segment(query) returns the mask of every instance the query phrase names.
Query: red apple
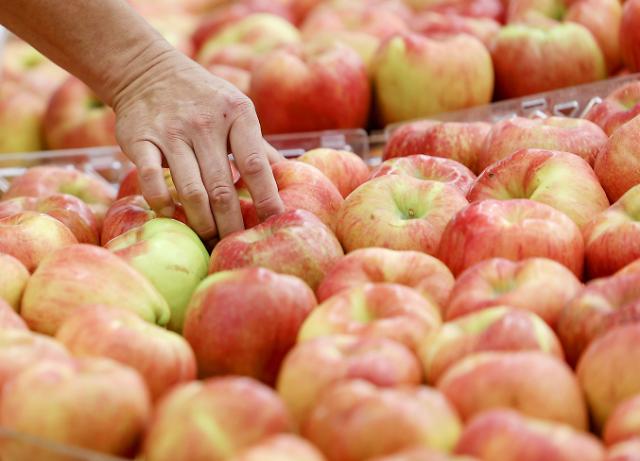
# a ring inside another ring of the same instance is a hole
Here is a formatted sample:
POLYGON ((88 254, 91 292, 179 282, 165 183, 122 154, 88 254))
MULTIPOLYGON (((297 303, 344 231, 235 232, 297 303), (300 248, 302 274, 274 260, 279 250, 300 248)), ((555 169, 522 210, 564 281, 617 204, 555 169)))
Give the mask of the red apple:
POLYGON ((475 312, 495 306, 508 306, 535 313, 554 329, 564 306, 581 291, 583 286, 573 273, 565 266, 551 259, 533 257, 517 261, 501 258, 492 258, 481 261, 464 271, 457 279, 450 296, 446 311, 446 319, 451 320, 475 312))
POLYGON ((441 311, 445 306, 454 283, 454 279, 448 268, 440 261, 434 257, 415 251, 399 251, 382 248, 366 248, 351 252, 334 264, 316 291, 319 301, 322 302, 334 295, 351 288, 369 283, 390 283, 404 285, 417 291, 428 300, 439 306, 441 311))
POLYGON ((295 342, 300 327, 307 316, 316 306, 315 296, 302 280, 292 276, 276 274, 266 269, 253 268, 222 272, 209 276, 198 286, 189 304, 185 320, 184 335, 195 351, 200 377, 224 374, 236 374, 250 376, 270 384, 274 383, 283 358, 295 342))
POLYGON ((616 129, 640 114, 640 82, 634 81, 621 86, 609 94, 603 101, 592 108, 585 116, 585 118, 595 123, 601 127, 608 136, 611 136, 616 129))
POLYGON ((288 434, 280 434, 265 439, 258 444, 241 452, 236 456, 228 459, 231 461, 263 461, 267 460, 290 461, 325 461, 323 455, 311 443, 300 437, 288 434))
POLYGON ((603 438, 607 445, 612 445, 636 438, 640 438, 640 393, 635 396, 628 399, 619 404, 608 418, 603 433, 603 438))
POLYGON ((365 126, 369 114, 370 102, 370 88, 366 67, 357 52, 346 46, 337 44, 323 45, 310 44, 305 46, 292 46, 269 53, 257 63, 252 72, 250 94, 261 122, 263 133, 270 134, 337 129, 360 128, 365 126), (281 79, 283 75, 287 76, 286 80, 281 79))
POLYGON ((425 154, 438 157, 449 158, 463 164, 475 173, 481 172, 477 166, 479 156, 485 139, 491 128, 490 123, 478 122, 439 122, 426 120, 414 122, 403 125, 393 132, 385 146, 383 160, 419 154, 425 154))
POLYGON ((399 175, 410 176, 422 180, 431 180, 441 182, 452 185, 460 191, 463 195, 467 195, 473 184, 476 178, 474 174, 468 168, 454 160, 427 155, 414 155, 387 160, 371 172, 371 179, 387 175, 399 175))
POLYGON ((607 143, 607 135, 595 124, 586 120, 552 116, 546 119, 530 119, 519 117, 504 120, 496 123, 486 137, 484 145, 479 155, 478 168, 481 170, 521 149, 529 148, 536 149, 545 149, 568 152, 578 155, 592 166, 599 151, 607 143))
POLYGON ((368 166, 360 156, 348 151, 323 148, 319 148, 308 151, 298 158, 297 160, 315 167, 319 169, 336 187, 341 194, 345 198, 355 189, 368 180, 370 171, 368 166))
POLYGON ((411 26, 413 30, 428 37, 438 37, 449 36, 463 33, 473 36, 478 39, 489 49, 500 31, 501 25, 497 20, 486 17, 476 17, 460 15, 454 12, 449 11, 445 12, 440 12, 432 10, 428 10, 421 13, 412 20, 411 26))
POLYGON ((169 307, 164 299, 147 279, 119 257, 100 247, 83 244, 76 244, 55 251, 42 263, 30 278, 24 293, 21 306, 21 314, 31 329, 48 334, 54 334, 65 320, 74 310, 83 308, 90 304, 101 304, 129 309, 147 321, 163 326, 168 323, 170 315, 169 307))
POLYGON ((245 449, 256 445, 275 435, 292 431, 292 423, 286 407, 273 390, 249 378, 229 376, 184 384, 175 389, 158 404, 146 434, 143 451, 145 461, 190 461, 199 460, 220 461, 227 460, 245 449))
POLYGON ((24 290, 30 275, 28 270, 20 260, 8 254, 0 252, 0 298, 10 305, 14 310, 18 311, 24 290))
POLYGON ((28 331, 28 327, 24 321, 14 309, 14 308, 1 298, 0 299, 0 330, 8 329, 28 331))
POLYGON ((421 374, 420 365, 411 351, 399 343, 382 338, 360 338, 352 336, 328 336, 300 343, 290 351, 282 364, 277 382, 277 390, 299 424, 305 421, 322 393, 338 382, 358 379, 370 382, 380 387, 399 387, 407 385, 417 385, 421 383, 421 374))
POLYGON ((620 27, 620 44, 622 59, 626 67, 632 72, 636 72, 640 71, 640 5, 640 1, 636 0, 626 0, 624 4, 622 20, 620 27))
POLYGON ((357 188, 344 202, 337 216, 336 235, 347 252, 366 247, 381 247, 399 250, 414 250, 432 254, 436 252, 443 232, 447 224, 457 212, 465 207, 468 203, 464 195, 451 185, 433 181, 423 181, 407 176, 389 175, 371 180, 357 188))
POLYGON ((324 392, 302 428, 302 435, 319 448, 330 461, 362 461, 414 447, 432 448, 444 452, 450 451, 455 445, 461 432, 461 426, 455 411, 441 393, 433 389, 422 386, 405 387, 396 389, 379 388, 365 381, 354 380, 336 384, 324 392), (371 442, 374 435, 375 444, 371 442))
POLYGON ((609 448, 605 461, 640 461, 640 439, 631 439, 631 440, 614 445, 609 448))
POLYGON ((568 216, 547 205, 527 199, 487 200, 473 203, 456 214, 444 230, 438 252, 438 256, 450 269, 455 276, 460 275, 463 271, 482 260, 497 257, 518 261, 533 257, 542 257, 554 260, 564 265, 578 277, 582 277, 584 252, 584 243, 579 229, 568 216))

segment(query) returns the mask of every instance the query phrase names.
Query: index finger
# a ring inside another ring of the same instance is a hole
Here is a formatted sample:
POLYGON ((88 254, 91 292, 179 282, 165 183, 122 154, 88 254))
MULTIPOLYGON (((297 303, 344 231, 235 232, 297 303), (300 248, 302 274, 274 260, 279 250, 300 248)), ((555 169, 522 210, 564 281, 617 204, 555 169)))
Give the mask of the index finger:
POLYGON ((252 197, 259 218, 263 220, 269 217, 284 212, 284 206, 278 192, 277 185, 268 159, 257 116, 251 111, 244 111, 232 124, 229 135, 230 144, 236 163, 244 182, 247 186, 252 197))

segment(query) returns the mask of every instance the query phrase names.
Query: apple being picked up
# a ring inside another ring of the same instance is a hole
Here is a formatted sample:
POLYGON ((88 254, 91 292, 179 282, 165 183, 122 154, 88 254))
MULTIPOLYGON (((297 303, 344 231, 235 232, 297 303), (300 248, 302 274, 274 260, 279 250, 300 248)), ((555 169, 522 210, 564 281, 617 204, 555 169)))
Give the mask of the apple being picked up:
POLYGON ((322 148, 318 148, 306 152, 301 156, 297 160, 315 167, 319 169, 333 183, 344 198, 345 198, 356 188, 368 180, 370 172, 368 166, 361 157, 352 152, 347 151, 322 148))
POLYGON ((601 127, 608 136, 611 136, 616 129, 640 114, 640 82, 634 81, 621 86, 608 95, 601 103, 593 107, 585 116, 586 119, 595 123, 601 127))
POLYGON ((26 267, 20 260, 6 253, 0 252, 0 299, 5 301, 8 305, 16 311, 19 311, 20 302, 30 274, 26 267))

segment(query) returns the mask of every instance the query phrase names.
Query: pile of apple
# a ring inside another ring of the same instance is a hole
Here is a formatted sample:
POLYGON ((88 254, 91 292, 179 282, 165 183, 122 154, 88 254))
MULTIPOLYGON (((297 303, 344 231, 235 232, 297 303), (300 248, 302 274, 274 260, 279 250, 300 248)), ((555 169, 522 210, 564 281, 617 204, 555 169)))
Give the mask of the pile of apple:
MULTIPOLYGON (((334 129, 382 127, 395 122, 424 117, 529 94, 591 82, 623 73, 640 71, 640 0, 565 0, 241 0, 223 3, 210 0, 130 0, 171 43, 216 75, 230 81, 253 100, 265 135, 334 129)), ((7 152, 115 145, 113 112, 102 104, 82 83, 69 76, 24 43, 14 42, 8 46, 4 64, 5 82, 0 85, 0 152, 7 152)))
MULTIPOLYGON (((230 235, 208 248, 189 226, 168 170, 165 178, 177 204, 174 219, 157 217, 141 195, 135 169, 115 189, 105 180, 73 168, 40 164, 14 179, 0 201, 0 427, 51 442, 148 461, 435 461, 459 459, 493 461, 638 461, 640 451, 640 81, 619 88, 584 118, 509 119, 493 123, 410 122, 394 132, 385 148, 383 162, 372 168, 352 152, 318 149, 271 166, 287 211, 261 223, 241 177, 236 182, 246 229, 230 235)), ((4 461, 68 459, 15 439, 0 439, 0 458, 4 461)))

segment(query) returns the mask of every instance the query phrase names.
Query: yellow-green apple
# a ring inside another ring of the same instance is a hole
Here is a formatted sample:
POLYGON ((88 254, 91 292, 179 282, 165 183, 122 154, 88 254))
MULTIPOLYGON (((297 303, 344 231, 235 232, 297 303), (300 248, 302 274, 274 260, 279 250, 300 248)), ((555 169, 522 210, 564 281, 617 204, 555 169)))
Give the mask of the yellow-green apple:
POLYGON ((507 306, 533 312, 554 329, 563 307, 582 290, 583 286, 576 276, 564 265, 550 259, 533 257, 517 261, 501 258, 492 258, 481 261, 465 270, 457 279, 450 296, 446 311, 446 319, 451 320, 475 312, 495 306, 507 306))
POLYGON ((627 273, 590 281, 577 295, 566 304, 558 319, 557 330, 569 362, 575 364, 583 352, 592 341, 606 332, 619 325, 623 324, 640 322, 640 273, 627 273))
POLYGON ((19 260, 32 273, 46 257, 57 250, 77 243, 75 236, 62 222, 48 215, 32 211, 25 211, 0 219, 0 252, 11 255, 19 260))
POLYGON ((223 79, 232 84, 242 92, 248 95, 250 88, 250 83, 251 75, 250 71, 242 68, 224 64, 214 64, 207 66, 207 70, 214 75, 223 79))
POLYGON ((415 447, 431 448, 445 452, 449 451, 455 446, 461 431, 461 424, 452 406, 440 392, 425 386, 407 386, 400 388, 380 388, 368 382, 360 380, 353 380, 336 384, 323 393, 304 424, 301 433, 324 453, 329 461, 362 461, 415 447))
POLYGON ((177 334, 146 322, 131 311, 112 306, 93 305, 75 311, 63 322, 56 335, 56 339, 66 347, 75 357, 104 357, 117 361, 138 371, 145 381, 153 401, 157 400, 178 384, 196 379, 196 363, 194 354, 186 340, 177 334))
POLYGON ((478 158, 478 169, 483 170, 492 164, 510 155, 518 150, 528 148, 570 152, 581 157, 592 166, 600 149, 606 144, 608 137, 598 126, 587 120, 553 116, 545 119, 531 119, 520 117, 516 117, 497 122, 486 137, 478 158))
POLYGON ((593 218, 583 230, 585 245, 585 259, 588 275, 593 278, 609 276, 620 270, 629 264, 640 258, 640 246, 637 241, 640 237, 640 217, 637 213, 636 204, 640 202, 640 186, 635 186, 630 189, 616 202, 608 209, 593 218))
POLYGON ((441 182, 452 185, 460 191, 463 195, 467 195, 473 184, 476 178, 472 171, 462 164, 450 159, 437 157, 429 155, 419 154, 403 157, 390 159, 385 161, 371 172, 370 178, 374 178, 387 175, 397 175, 410 176, 420 180, 429 180, 441 182))
POLYGON ((455 449, 455 453, 473 456, 485 461, 538 461, 543 459, 547 461, 568 461, 572 460, 589 461, 603 461, 605 456, 604 447, 594 435, 575 429, 567 425, 527 417, 513 410, 499 409, 485 412, 472 420, 465 428, 455 449))
POLYGON ((170 309, 163 297, 146 278, 122 259, 104 248, 85 244, 76 244, 57 250, 44 260, 28 281, 21 304, 21 314, 32 330, 48 334, 55 334, 62 323, 75 309, 82 308, 89 304, 100 304, 125 308, 134 312, 148 322, 164 326, 168 324, 170 316, 170 309))
POLYGON ((408 286, 418 292, 427 299, 440 307, 441 312, 445 307, 455 280, 448 268, 436 258, 417 251, 400 251, 383 248, 364 248, 350 253, 335 263, 326 275, 316 292, 319 301, 323 302, 335 294, 363 284, 372 283, 390 283, 408 286))
MULTIPOLYGON (((158 218, 157 213, 152 210, 144 198, 140 195, 129 195, 117 200, 109 207, 103 221, 101 236, 101 242, 103 246, 115 238, 125 233, 130 230, 143 225, 150 220, 158 218)), ((186 224, 187 220, 183 207, 176 203, 173 219, 174 219, 186 224)))
POLYGON ((14 179, 6 193, 2 195, 3 200, 22 196, 33 197, 45 197, 57 193, 72 195, 79 198, 90 206, 101 223, 107 209, 115 199, 115 190, 105 179, 96 175, 88 174, 73 168, 43 165, 29 168, 23 175, 14 179))
POLYGON ((316 307, 306 319, 299 331, 298 341, 306 341, 314 338, 339 334, 346 334, 369 337, 387 338, 401 343, 415 352, 426 334, 440 326, 441 317, 437 306, 424 298, 416 291, 406 286, 386 283, 360 285, 341 292, 328 299, 316 307))
POLYGON ((611 446, 607 452, 607 456, 605 461, 640 461, 640 439, 637 438, 611 446))
POLYGON ((8 254, 0 252, 0 298, 10 305, 14 310, 18 311, 24 290, 30 275, 24 264, 18 259, 8 254))
POLYGON ((459 34, 467 34, 476 37, 489 49, 500 31, 501 25, 498 21, 487 17, 471 17, 448 12, 440 12, 428 10, 417 15, 411 22, 411 28, 415 31, 427 37, 441 37, 459 34))
POLYGON ((400 343, 382 338, 359 338, 355 336, 337 335, 318 338, 300 343, 289 352, 282 364, 277 381, 277 391, 287 405, 298 425, 306 420, 321 394, 337 382, 357 379, 370 382, 380 387, 399 387, 409 385, 419 385, 422 380, 420 365, 414 354, 400 343))
POLYGON ((369 80, 366 67, 358 53, 349 47, 338 43, 328 44, 311 42, 305 45, 291 46, 269 53, 254 66, 251 79, 250 96, 254 103, 264 134, 270 134, 338 129, 359 128, 365 127, 369 114, 371 96, 369 80))
POLYGON ((640 26, 640 1, 636 0, 626 0, 624 4, 622 21, 620 27, 620 45, 622 58, 624 65, 633 72, 640 72, 640 26))
POLYGON ((178 333, 182 331, 186 309, 190 299, 197 286, 208 275, 209 253, 196 233, 185 224, 173 219, 163 218, 155 218, 110 240, 104 247, 120 257, 146 277, 164 298, 169 306, 171 313, 168 328, 178 333))
POLYGON ((290 22, 278 15, 266 13, 253 13, 223 27, 216 33, 208 37, 202 44, 195 57, 198 62, 206 66, 218 62, 216 55, 229 46, 235 47, 234 53, 239 53, 244 61, 249 56, 249 71, 252 62, 274 49, 284 45, 300 42, 300 35, 297 29, 290 22))
MULTIPOLYGON (((0 422, 3 428, 51 442, 118 456, 129 456, 133 455, 151 412, 149 395, 143 380, 135 370, 108 359, 98 358, 84 358, 68 362, 44 361, 26 369, 5 385, 0 403, 0 422)), ((65 459, 57 455, 52 455, 40 445, 24 443, 18 440, 6 440, 2 447, 3 459, 14 460, 36 459, 46 461, 65 459)))
POLYGON ((293 425, 291 417, 285 405, 272 389, 250 378, 228 376, 189 383, 179 386, 171 392, 157 405, 146 435, 143 446, 144 460, 149 461, 191 461, 198 460, 221 461, 226 460, 244 450, 278 434, 291 432, 293 425))
POLYGON ((603 439, 607 445, 613 445, 634 438, 640 438, 640 392, 638 394, 620 403, 611 414, 606 422, 603 433, 603 439))
POLYGON ((602 428, 611 414, 619 404, 640 392, 640 375, 637 364, 640 359, 640 324, 618 326, 592 342, 581 357, 577 367, 576 372, 590 408, 593 421, 598 429, 602 428))
POLYGON ((354 190, 344 202, 337 216, 336 235, 347 252, 366 247, 381 247, 399 250, 413 250, 433 254, 437 251, 443 231, 454 215, 469 204, 464 195, 452 185, 434 181, 424 181, 409 176, 390 175, 370 180, 354 190))
POLYGON ((442 112, 452 111, 489 103, 492 97, 494 85, 494 74, 489 50, 475 37, 463 34, 439 38, 430 38, 412 33, 404 33, 393 37, 382 44, 374 60, 373 67, 376 99, 382 123, 386 124, 423 117, 442 112))
MULTIPOLYGON (((335 226, 336 216, 343 202, 343 197, 333 183, 318 169, 308 164, 291 160, 286 160, 272 164, 272 171, 282 200, 287 210, 305 210, 314 214, 326 225, 333 230, 335 226)), ((242 209, 245 227, 250 228, 256 226, 260 221, 248 190, 244 183, 241 179, 236 185, 242 209)))
POLYGON ((316 299, 310 288, 301 280, 293 276, 277 274, 262 268, 249 268, 219 272, 208 277, 197 287, 189 304, 185 319, 184 336, 193 348, 197 359, 199 375, 203 377, 225 374, 233 374, 250 376, 270 384, 274 383, 283 358, 294 345, 300 328, 304 320, 316 306, 316 299))
POLYGON ((615 130, 607 142, 600 151, 595 161, 594 170, 609 198, 612 203, 620 199, 629 189, 640 183, 640 133, 640 114, 615 130))
POLYGON ((81 81, 74 77, 70 77, 52 95, 45 113, 43 121, 43 132, 46 146, 50 149, 65 149, 86 147, 118 145, 115 136, 115 114, 111 108, 106 105, 81 81))
POLYGON ((0 299, 0 329, 5 329, 28 330, 26 323, 14 309, 14 308, 1 298, 0 299))
POLYGON ((66 194, 53 194, 48 196, 38 197, 21 197, 0 201, 0 219, 26 211, 31 211, 46 214, 62 222, 74 235, 79 243, 99 244, 99 223, 89 205, 74 196, 66 194))
POLYGON ((290 434, 280 434, 265 439, 256 445, 241 452, 236 456, 228 459, 231 461, 325 461, 325 459, 319 450, 310 443, 301 437, 290 434))
POLYGON ((549 326, 534 313, 507 307, 493 307, 469 314, 453 321, 444 323, 441 328, 429 333, 420 344, 419 354, 427 382, 435 384, 449 368, 466 357, 480 352, 491 351, 507 351, 538 350, 554 356, 562 360, 564 356, 561 344, 549 326))
POLYGON ((448 454, 430 449, 424 448, 410 448, 410 449, 398 452, 391 455, 372 458, 371 461, 477 461, 477 459, 465 456, 459 456, 448 454))
POLYGON ((444 230, 437 255, 450 269, 455 276, 482 260, 497 257, 518 261, 533 257, 542 257, 554 260, 564 265, 580 278, 583 272, 584 244, 580 230, 567 215, 545 204, 526 199, 497 200, 489 199, 472 203, 455 215, 444 230))
POLYGON ((521 23, 508 25, 502 28, 495 40, 492 52, 496 81, 496 92, 502 98, 513 98, 591 82, 605 78, 607 73, 604 55, 594 37, 586 27, 572 22, 558 23, 553 21, 549 23, 527 24, 521 23))
POLYGON ((341 194, 345 198, 355 189, 368 180, 370 171, 368 166, 361 157, 352 152, 325 148, 319 148, 308 151, 298 158, 297 160, 315 167, 319 169, 336 187, 341 194))
POLYGON ((568 152, 538 149, 521 149, 487 167, 478 177, 467 197, 471 203, 488 199, 508 200, 513 199, 528 199, 549 205, 570 217, 581 230, 597 215, 609 207, 609 202, 607 196, 591 166, 579 156, 568 152))
POLYGON ((409 123, 401 126, 392 133, 384 149, 383 160, 387 160, 391 158, 420 154, 425 154, 438 157, 449 158, 463 164, 475 173, 481 172, 477 165, 484 141, 491 129, 491 124, 483 122, 440 122, 427 120, 409 123))
POLYGON ((41 97, 32 93, 29 89, 17 83, 3 80, 0 84, 0 153, 28 152, 41 150, 43 146, 41 133, 43 116, 46 109, 46 101, 41 97))
POLYGON ((570 367, 561 360, 549 354, 538 351, 517 351, 513 352, 483 352, 470 355, 450 367, 438 381, 437 386, 457 410, 463 421, 469 421, 475 416, 485 411, 496 408, 511 408, 531 417, 566 424, 580 430, 588 430, 588 417, 586 405, 579 384, 570 367))
POLYGON ((212 252, 209 269, 210 273, 248 267, 264 267, 279 273, 297 276, 315 290, 326 274, 343 255, 342 247, 330 229, 311 213, 303 210, 294 210, 268 218, 265 222, 245 231, 240 231, 228 236, 216 245, 212 252))
POLYGON ((594 106, 585 116, 585 118, 599 125, 608 136, 611 136, 616 129, 640 114, 640 81, 633 81, 621 86, 608 95, 601 103, 594 106))

